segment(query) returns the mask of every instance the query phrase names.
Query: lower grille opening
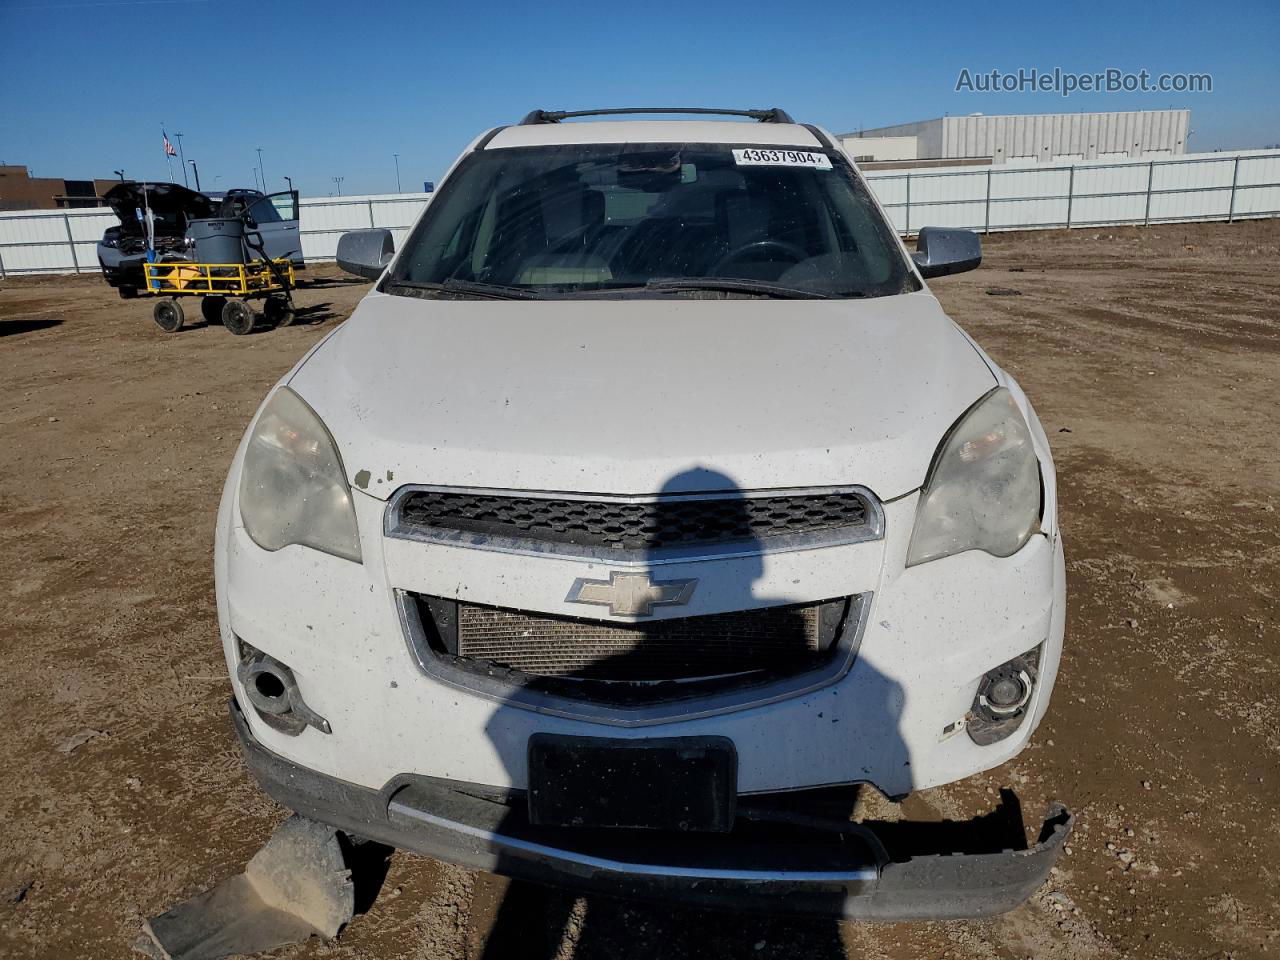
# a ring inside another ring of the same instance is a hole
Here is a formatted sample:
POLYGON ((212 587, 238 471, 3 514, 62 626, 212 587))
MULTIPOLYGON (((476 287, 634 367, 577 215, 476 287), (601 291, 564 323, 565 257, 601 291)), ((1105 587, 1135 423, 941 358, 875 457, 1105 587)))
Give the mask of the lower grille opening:
POLYGON ((839 643, 849 612, 850 598, 631 624, 537 613, 417 595, 414 599, 428 651, 420 651, 513 684, 567 696, 618 703, 636 703, 700 695, 728 688, 770 681, 817 668, 829 661, 839 643))

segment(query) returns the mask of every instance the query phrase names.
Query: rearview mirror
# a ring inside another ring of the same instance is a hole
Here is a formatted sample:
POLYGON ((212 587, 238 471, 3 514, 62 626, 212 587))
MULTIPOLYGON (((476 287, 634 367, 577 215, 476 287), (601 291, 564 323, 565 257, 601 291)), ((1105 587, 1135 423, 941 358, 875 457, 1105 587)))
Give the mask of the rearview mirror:
POLYGON ((968 271, 977 268, 981 263, 982 258, 980 238, 976 232, 969 230, 924 227, 919 232, 916 251, 912 258, 923 277, 927 279, 968 271))
POLYGON ((391 231, 386 229, 366 229, 344 233, 339 238, 336 257, 339 267, 345 271, 372 280, 378 279, 394 254, 394 241, 391 231))

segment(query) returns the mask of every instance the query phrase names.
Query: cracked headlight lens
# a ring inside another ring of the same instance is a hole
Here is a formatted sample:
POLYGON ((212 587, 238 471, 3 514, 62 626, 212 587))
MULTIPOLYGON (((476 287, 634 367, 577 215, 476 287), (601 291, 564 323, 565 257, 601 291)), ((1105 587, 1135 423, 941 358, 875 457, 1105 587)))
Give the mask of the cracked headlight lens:
POLYGON ((906 566, 911 566, 976 548, 1005 558, 1016 552, 1039 529, 1041 494, 1039 467, 1029 428, 1007 388, 997 388, 970 409, 942 443, 920 498, 906 566))
POLYGON ((354 507, 342 462, 333 439, 315 412, 295 392, 283 387, 273 395, 256 422, 246 450, 239 491, 241 517, 247 534, 262 548, 274 551, 291 544, 305 545, 358 563, 362 560, 354 507))

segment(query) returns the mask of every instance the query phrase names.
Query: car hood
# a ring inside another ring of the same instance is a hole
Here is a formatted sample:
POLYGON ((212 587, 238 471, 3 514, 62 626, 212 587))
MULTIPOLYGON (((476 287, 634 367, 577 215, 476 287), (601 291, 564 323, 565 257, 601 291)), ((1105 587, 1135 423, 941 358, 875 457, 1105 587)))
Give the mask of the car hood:
POLYGON ((626 494, 684 489, 732 481, 740 490, 861 483, 886 500, 919 488, 946 428, 997 382, 983 359, 928 293, 855 301, 637 299, 557 301, 426 300, 374 293, 293 375, 289 384, 317 411, 337 441, 348 477, 355 486, 383 499, 405 483, 626 494))
POLYGON ((103 197, 128 233, 140 232, 136 211, 149 205, 156 217, 171 222, 177 222, 177 215, 182 214, 182 223, 194 219, 214 216, 215 204, 206 195, 175 184, 157 183, 125 182, 113 187, 103 197))

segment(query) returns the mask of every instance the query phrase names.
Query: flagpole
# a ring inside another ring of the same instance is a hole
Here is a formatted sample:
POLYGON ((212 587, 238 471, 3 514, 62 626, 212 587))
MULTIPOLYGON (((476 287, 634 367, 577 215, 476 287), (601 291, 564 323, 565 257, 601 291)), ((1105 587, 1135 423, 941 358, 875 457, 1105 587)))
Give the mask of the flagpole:
MULTIPOLYGON (((172 171, 172 157, 167 148, 165 150, 166 161, 168 172, 168 178, 169 182, 173 182, 172 171)), ((167 135, 164 129, 164 124, 162 121, 162 139, 167 146, 167 135)))

